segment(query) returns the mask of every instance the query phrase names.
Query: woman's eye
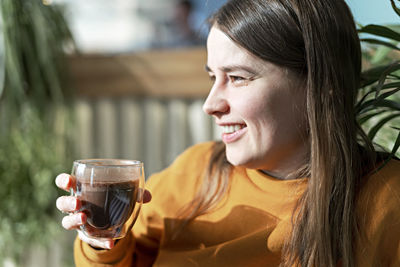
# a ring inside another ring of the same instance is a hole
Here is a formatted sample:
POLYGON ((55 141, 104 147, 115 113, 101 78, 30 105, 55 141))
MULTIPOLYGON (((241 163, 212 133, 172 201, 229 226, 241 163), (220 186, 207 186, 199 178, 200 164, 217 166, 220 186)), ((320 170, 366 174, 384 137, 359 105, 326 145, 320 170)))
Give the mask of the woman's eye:
POLYGON ((214 75, 209 75, 210 80, 213 82, 214 82, 216 78, 215 77, 214 75))
POLYGON ((239 84, 245 83, 247 80, 246 78, 240 76, 230 75, 229 78, 230 82, 234 83, 239 84))

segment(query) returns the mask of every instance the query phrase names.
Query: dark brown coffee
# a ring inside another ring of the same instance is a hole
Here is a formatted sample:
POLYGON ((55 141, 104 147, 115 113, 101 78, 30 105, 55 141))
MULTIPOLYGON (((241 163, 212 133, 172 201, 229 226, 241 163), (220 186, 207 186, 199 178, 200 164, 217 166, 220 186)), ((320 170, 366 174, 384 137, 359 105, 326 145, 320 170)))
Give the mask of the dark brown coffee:
POLYGON ((87 215, 87 223, 84 227, 84 230, 90 235, 94 237, 109 238, 113 238, 119 235, 125 223, 129 218, 135 206, 138 195, 138 181, 107 183, 99 182, 90 184, 88 183, 77 181, 77 197, 81 200, 82 206, 81 210, 87 215))

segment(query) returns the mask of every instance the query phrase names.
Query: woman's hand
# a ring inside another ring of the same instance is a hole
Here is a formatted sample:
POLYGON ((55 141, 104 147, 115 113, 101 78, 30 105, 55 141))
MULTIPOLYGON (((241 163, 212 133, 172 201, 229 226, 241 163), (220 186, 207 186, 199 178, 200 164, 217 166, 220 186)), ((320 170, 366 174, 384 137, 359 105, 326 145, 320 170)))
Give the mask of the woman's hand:
MULTIPOLYGON (((111 249, 115 244, 114 240, 110 239, 101 241, 93 238, 88 237, 80 231, 78 230, 80 226, 84 225, 86 223, 87 217, 85 213, 81 212, 77 212, 81 207, 81 202, 76 197, 70 196, 61 196, 56 200, 56 205, 59 210, 64 213, 71 213, 62 219, 62 226, 68 230, 77 229, 79 238, 83 241, 89 244, 94 247, 107 249, 111 249)), ((69 192, 71 188, 75 191, 76 185, 76 181, 74 177, 68 174, 63 173, 57 176, 55 182, 59 188, 69 192)), ((143 196, 143 203, 148 203, 151 199, 151 193, 145 189, 143 196)))

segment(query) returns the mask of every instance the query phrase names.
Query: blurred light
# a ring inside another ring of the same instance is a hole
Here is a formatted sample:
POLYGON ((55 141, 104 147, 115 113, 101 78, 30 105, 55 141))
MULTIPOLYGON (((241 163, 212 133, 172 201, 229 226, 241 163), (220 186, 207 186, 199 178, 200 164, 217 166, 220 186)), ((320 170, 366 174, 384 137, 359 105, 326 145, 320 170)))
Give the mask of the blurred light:
POLYGON ((51 5, 53 1, 54 0, 42 0, 42 3, 45 5, 51 5))

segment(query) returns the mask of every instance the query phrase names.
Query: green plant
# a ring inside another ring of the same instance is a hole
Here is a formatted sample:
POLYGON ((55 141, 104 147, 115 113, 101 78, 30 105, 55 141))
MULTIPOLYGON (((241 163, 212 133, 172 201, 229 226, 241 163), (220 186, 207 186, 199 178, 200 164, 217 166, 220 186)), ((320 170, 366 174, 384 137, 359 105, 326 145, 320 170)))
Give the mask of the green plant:
POLYGON ((55 199, 59 193, 54 184, 55 175, 65 170, 65 166, 70 166, 71 154, 69 143, 71 139, 67 131, 71 122, 66 88, 64 84, 64 45, 72 40, 67 24, 60 9, 54 6, 45 6, 40 0, 0 0, 2 44, 0 46, 1 57, 0 72, 0 213, 0 266, 5 255, 18 261, 28 245, 32 243, 45 243, 59 228, 58 223, 55 219, 55 199))
MULTIPOLYGON (((370 140, 385 150, 390 152, 391 157, 395 156, 400 157, 400 152, 398 151, 400 144, 400 49, 397 45, 400 41, 399 26, 390 26, 374 25, 372 24, 358 28, 363 46, 363 53, 365 69, 362 74, 362 81, 359 92, 359 99, 356 105, 356 109, 358 120, 367 133, 370 140)), ((392 7, 396 13, 400 16, 400 9, 396 7, 395 2, 391 0, 392 7)))

